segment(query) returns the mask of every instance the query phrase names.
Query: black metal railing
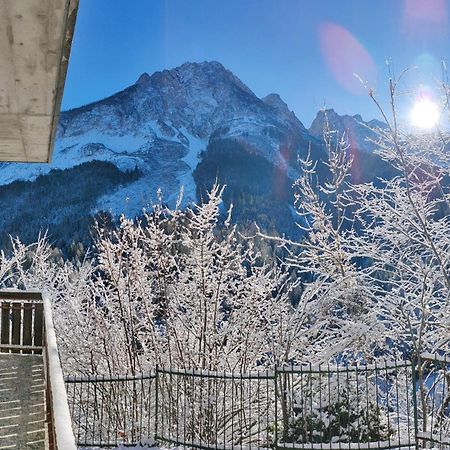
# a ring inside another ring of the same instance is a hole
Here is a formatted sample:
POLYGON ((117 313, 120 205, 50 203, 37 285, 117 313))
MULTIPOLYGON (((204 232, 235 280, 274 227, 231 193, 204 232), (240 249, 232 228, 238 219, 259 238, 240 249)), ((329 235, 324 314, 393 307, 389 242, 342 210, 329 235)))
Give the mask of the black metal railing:
POLYGON ((155 432, 156 400, 155 374, 142 374, 138 376, 125 376, 109 377, 101 376, 79 377, 66 377, 66 383, 69 400, 69 404, 75 427, 74 431, 78 446, 84 446, 111 447, 120 444, 146 443, 155 432))
POLYGON ((66 382, 78 445, 83 446, 113 447, 122 444, 141 444, 156 442, 189 448, 212 449, 274 448, 279 449, 370 449, 433 448, 442 450, 450 448, 450 359, 435 355, 422 355, 416 363, 405 361, 383 361, 372 364, 340 366, 304 364, 246 373, 157 368, 154 373, 132 377, 67 377, 66 382))
POLYGON ((418 393, 418 405, 417 409, 419 428, 418 433, 418 437, 424 445, 428 442, 433 443, 432 447, 442 449, 450 449, 450 358, 436 354, 423 354, 418 362, 416 389, 418 393))
POLYGON ((412 379, 413 375, 411 362, 393 361, 374 364, 337 367, 308 364, 277 369, 277 398, 279 407, 277 415, 277 435, 276 440, 278 448, 354 448, 398 448, 415 446, 413 386, 412 379))
POLYGON ((273 430, 275 407, 275 375, 273 371, 261 371, 249 373, 235 373, 189 370, 160 369, 156 371, 158 403, 155 437, 156 441, 162 441, 172 444, 194 448, 269 447, 273 444, 273 430))

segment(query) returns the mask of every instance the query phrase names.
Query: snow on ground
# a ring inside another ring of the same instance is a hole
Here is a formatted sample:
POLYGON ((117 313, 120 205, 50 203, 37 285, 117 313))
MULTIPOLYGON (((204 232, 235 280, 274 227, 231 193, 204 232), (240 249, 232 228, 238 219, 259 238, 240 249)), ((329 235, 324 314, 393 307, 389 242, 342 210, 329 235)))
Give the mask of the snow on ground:
MULTIPOLYGON (((181 447, 162 447, 157 445, 153 443, 153 444, 142 445, 132 446, 123 445, 123 444, 116 447, 109 447, 110 450, 170 450, 180 450, 183 448, 181 447)), ((99 447, 78 447, 78 450, 101 450, 101 448, 99 447)))
POLYGON ((38 176, 47 174, 53 167, 47 164, 43 164, 11 163, 5 163, 0 166, 0 185, 5 185, 17 180, 35 180, 38 176))
POLYGON ((39 163, 35 164, 20 163, 4 164, 0 165, 0 185, 5 185, 17 180, 23 180, 32 181, 41 175, 45 175, 53 169, 67 169, 88 161, 97 160, 109 161, 115 164, 120 170, 133 169, 139 165, 139 159, 133 156, 132 153, 139 151, 144 145, 148 144, 148 139, 144 137, 136 135, 128 135, 110 134, 93 130, 89 130, 82 134, 60 138, 56 142, 52 162, 51 164, 43 164, 39 163), (103 148, 96 150, 95 152, 91 151, 86 147, 89 144, 102 144, 103 148))
MULTIPOLYGON (((158 447, 154 446, 139 446, 141 445, 135 446, 130 446, 120 445, 117 447, 107 447, 111 450, 150 450, 148 449, 157 450, 162 450, 158 447)), ((78 450, 99 450, 102 448, 98 447, 78 447, 78 450)))
MULTIPOLYGON (((53 159, 51 164, 42 163, 9 163, 3 164, 0 168, 0 185, 8 184, 17 180, 30 181, 34 181, 38 176, 47 174, 54 169, 66 169, 74 167, 85 162, 97 160, 102 161, 108 161, 114 164, 121 170, 131 170, 141 166, 141 159, 130 154, 115 152, 106 146, 93 152, 84 147, 87 144, 79 144, 69 145, 65 141, 56 143, 53 159)), ((94 142, 90 143, 101 144, 103 142, 94 142)))

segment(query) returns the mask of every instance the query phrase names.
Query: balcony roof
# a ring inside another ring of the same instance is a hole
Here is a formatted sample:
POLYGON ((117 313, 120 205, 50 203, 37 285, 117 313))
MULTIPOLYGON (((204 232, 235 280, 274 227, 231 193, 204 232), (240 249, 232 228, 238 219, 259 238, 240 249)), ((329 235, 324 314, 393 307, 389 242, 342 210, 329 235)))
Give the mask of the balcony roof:
POLYGON ((50 162, 61 103, 78 5, 78 0, 0 0, 0 161, 50 162))

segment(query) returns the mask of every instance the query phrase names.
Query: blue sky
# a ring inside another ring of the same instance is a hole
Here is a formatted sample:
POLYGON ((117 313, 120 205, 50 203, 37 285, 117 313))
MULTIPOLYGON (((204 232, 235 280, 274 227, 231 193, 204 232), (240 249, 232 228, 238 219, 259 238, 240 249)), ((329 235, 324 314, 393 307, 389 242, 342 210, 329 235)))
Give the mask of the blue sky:
POLYGON ((366 78, 382 97, 387 87, 388 71, 385 59, 393 59, 396 72, 406 67, 417 66, 409 75, 401 87, 405 90, 416 90, 421 84, 433 92, 442 75, 440 61, 450 59, 450 38, 448 16, 450 1, 442 0, 178 0, 81 0, 63 102, 63 109, 73 108, 110 95, 134 83, 140 74, 174 67, 188 61, 218 60, 232 71, 260 97, 272 92, 279 93, 304 124, 309 126, 318 109, 324 106, 333 108, 341 114, 362 114, 365 119, 376 117, 376 110, 353 75, 354 70, 366 78))

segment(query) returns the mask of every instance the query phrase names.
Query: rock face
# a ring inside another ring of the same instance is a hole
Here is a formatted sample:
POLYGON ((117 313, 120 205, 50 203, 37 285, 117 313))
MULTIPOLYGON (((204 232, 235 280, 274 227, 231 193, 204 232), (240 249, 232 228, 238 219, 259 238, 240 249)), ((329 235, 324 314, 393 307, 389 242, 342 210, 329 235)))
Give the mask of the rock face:
POLYGON ((339 115, 332 109, 328 109, 319 111, 316 116, 309 129, 309 133, 316 138, 323 140, 323 134, 327 120, 329 129, 338 132, 338 135, 345 133, 345 137, 348 144, 348 152, 351 156, 353 160, 351 171, 352 180, 357 183, 367 181, 376 180, 377 177, 390 177, 394 175, 394 169, 373 152, 376 147, 377 134, 372 130, 383 129, 386 125, 382 122, 376 119, 366 122, 362 119, 361 115, 357 114, 352 116, 348 115, 339 115))
POLYGON ((329 128, 341 134, 346 133, 349 145, 352 152, 359 150, 370 152, 374 151, 375 145, 371 142, 367 139, 376 139, 376 134, 370 129, 377 128, 384 128, 385 124, 377 120, 372 120, 368 122, 363 121, 361 115, 357 114, 352 116, 348 115, 339 115, 332 109, 326 109, 318 112, 309 129, 310 134, 320 139, 322 138, 327 119, 328 120, 329 128))
MULTIPOLYGON (((61 114, 52 165, 4 164, 0 166, 0 186, 19 180, 33 182, 40 174, 51 178, 53 169, 72 169, 80 164, 101 161, 112 164, 122 171, 133 172, 126 183, 117 181, 112 189, 110 183, 107 190, 98 189, 95 198, 89 199, 90 214, 102 210, 135 215, 155 201, 157 190, 161 189, 165 201, 173 206, 182 186, 184 190, 183 205, 200 200, 216 180, 227 185, 225 207, 233 203, 236 218, 246 223, 256 221, 280 233, 291 233, 298 229, 294 223, 292 183, 298 174, 298 157, 303 157, 311 147, 312 156, 320 162, 325 154, 321 141, 325 113, 320 112, 308 131, 277 93, 260 99, 236 76, 217 62, 186 63, 176 68, 151 74, 143 73, 133 85, 107 98, 61 114)), ((326 112, 331 125, 339 130, 351 129, 360 150, 371 150, 363 144, 368 132, 359 116, 338 116, 332 109, 326 112)), ((109 183, 120 178, 109 170, 109 183)), ((58 195, 56 191, 65 188, 55 186, 52 195, 58 195)), ((93 166, 84 170, 91 175, 93 166)), ((80 188, 87 180, 79 179, 80 188)))

